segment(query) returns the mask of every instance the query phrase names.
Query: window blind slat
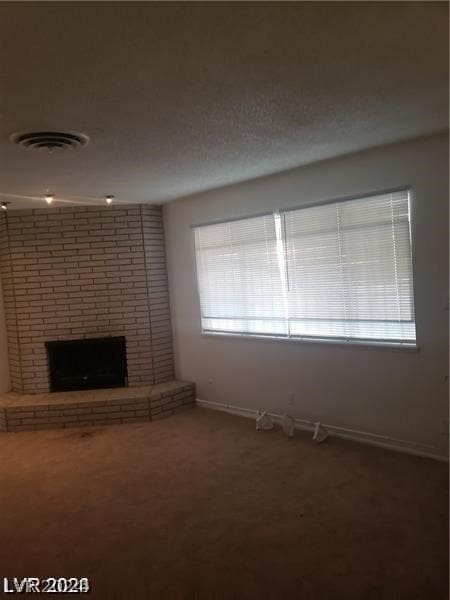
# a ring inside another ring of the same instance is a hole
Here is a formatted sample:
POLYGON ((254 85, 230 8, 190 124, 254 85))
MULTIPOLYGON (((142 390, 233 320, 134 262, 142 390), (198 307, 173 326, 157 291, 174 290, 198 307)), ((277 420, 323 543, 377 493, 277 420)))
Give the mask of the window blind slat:
POLYGON ((203 329, 210 331, 312 338, 359 340, 377 340, 399 343, 415 343, 415 333, 409 196, 403 191, 288 211, 284 213, 257 217, 195 228, 195 242, 199 289, 203 329))
POLYGON ((195 240, 202 322, 205 329, 223 331, 287 335, 287 330, 280 273, 278 264, 277 241, 274 216, 269 215, 244 220, 202 227, 195 230, 195 240))

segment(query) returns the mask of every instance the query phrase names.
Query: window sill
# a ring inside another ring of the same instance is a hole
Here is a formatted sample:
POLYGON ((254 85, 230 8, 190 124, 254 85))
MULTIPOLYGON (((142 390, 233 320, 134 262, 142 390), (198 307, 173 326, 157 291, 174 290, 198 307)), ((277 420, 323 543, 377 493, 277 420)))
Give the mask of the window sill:
POLYGON ((302 338, 290 338, 257 334, 253 335, 249 334, 229 333, 202 331, 200 336, 210 338, 218 338, 246 340, 267 341, 296 344, 307 344, 336 346, 342 348, 362 348, 414 353, 419 353, 419 348, 416 344, 382 342, 370 341, 348 341, 340 339, 302 338))

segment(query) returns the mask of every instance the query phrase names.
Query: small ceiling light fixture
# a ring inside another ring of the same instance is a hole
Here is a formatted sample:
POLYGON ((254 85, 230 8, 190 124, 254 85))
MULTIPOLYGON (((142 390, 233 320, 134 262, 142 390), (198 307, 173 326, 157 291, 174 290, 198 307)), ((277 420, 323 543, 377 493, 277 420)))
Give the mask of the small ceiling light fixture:
POLYGON ((6 211, 8 207, 9 202, 4 201, 0 203, 2 204, 0 205, 2 209, 6 211))
POLYGON ((107 204, 111 204, 113 200, 116 197, 113 195, 107 195, 106 197, 105 195, 106 202, 107 204))
POLYGON ((46 199, 47 204, 51 204, 52 203, 54 199, 54 195, 52 194, 47 193, 45 196, 45 201, 46 199))

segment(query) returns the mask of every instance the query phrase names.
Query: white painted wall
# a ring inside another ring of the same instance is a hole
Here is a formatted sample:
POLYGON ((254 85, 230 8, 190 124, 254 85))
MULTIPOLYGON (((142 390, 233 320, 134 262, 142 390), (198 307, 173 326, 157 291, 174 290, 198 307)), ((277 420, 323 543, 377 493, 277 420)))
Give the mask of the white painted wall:
POLYGON ((425 138, 375 149, 311 165, 279 174, 184 198, 165 205, 164 212, 177 377, 197 382, 197 396, 202 399, 252 408, 258 407, 281 413, 286 409, 288 392, 296 393, 295 416, 434 446, 439 454, 446 453, 447 436, 442 433, 443 420, 448 418, 448 393, 445 378, 448 372, 448 163, 448 134, 441 134, 425 138), (201 336, 199 306, 196 283, 191 225, 230 217, 245 216, 276 208, 399 187, 411 185, 414 195, 414 225, 413 240, 417 333, 419 352, 315 343, 201 336))
POLYGON ((10 390, 9 366, 7 342, 4 306, 3 303, 3 292, 0 280, 0 393, 2 393, 10 390))

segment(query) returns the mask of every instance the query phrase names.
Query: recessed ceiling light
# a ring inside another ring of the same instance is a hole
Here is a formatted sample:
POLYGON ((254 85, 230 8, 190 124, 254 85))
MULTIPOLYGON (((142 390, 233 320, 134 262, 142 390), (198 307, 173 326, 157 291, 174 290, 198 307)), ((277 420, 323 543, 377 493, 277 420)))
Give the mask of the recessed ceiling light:
POLYGON ((52 203, 54 199, 54 195, 52 194, 47 194, 45 195, 45 199, 48 205, 52 203))
POLYGON ((107 195, 105 198, 107 204, 111 204, 115 196, 113 195, 107 195))

